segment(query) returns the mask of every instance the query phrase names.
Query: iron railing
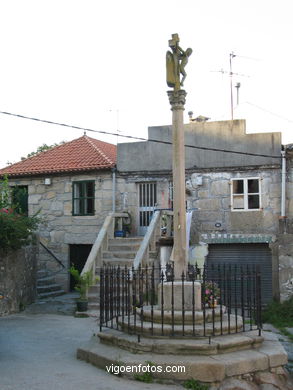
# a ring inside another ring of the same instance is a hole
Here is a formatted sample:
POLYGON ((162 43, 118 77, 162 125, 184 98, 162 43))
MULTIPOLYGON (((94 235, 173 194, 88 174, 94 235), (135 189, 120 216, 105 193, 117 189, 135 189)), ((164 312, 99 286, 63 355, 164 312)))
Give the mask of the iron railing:
POLYGON ((183 273, 180 281, 175 281, 173 267, 169 265, 164 269, 152 267, 134 269, 115 267, 104 267, 100 269, 100 332, 105 327, 112 328, 139 336, 206 337, 243 332, 257 329, 260 336, 262 327, 261 314, 261 276, 259 267, 255 266, 223 265, 200 268, 196 266, 189 266, 186 274, 183 273), (197 307, 196 292, 198 290, 201 297, 201 306, 197 307), (190 302, 186 302, 186 286, 191 292, 190 302))

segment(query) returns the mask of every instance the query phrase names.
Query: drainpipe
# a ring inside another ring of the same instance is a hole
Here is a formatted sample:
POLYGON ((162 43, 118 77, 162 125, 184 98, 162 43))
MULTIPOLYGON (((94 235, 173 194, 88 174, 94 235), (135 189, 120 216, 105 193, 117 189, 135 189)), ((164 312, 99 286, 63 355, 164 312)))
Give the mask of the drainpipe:
POLYGON ((285 218, 286 216, 286 150, 282 150, 281 152, 282 160, 282 169, 281 188, 281 218, 285 218))
POLYGON ((116 209, 116 168, 113 168, 112 171, 112 212, 115 213, 116 209))

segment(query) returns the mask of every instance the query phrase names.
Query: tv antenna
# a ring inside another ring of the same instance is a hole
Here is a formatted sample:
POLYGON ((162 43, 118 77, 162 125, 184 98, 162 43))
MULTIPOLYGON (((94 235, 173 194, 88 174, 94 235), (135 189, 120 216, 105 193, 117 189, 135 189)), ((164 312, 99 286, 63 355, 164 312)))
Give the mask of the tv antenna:
POLYGON ((233 113, 234 109, 233 98, 233 80, 232 63, 232 59, 235 58, 236 55, 233 52, 229 54, 230 73, 230 85, 231 103, 231 118, 233 121, 233 113))
MULTIPOLYGON (((233 121, 234 113, 234 105, 233 86, 233 77, 234 75, 242 77, 251 77, 249 76, 241 73, 237 73, 233 72, 233 66, 232 68, 233 62, 234 57, 247 58, 249 57, 242 57, 237 55, 233 52, 232 51, 229 55, 229 71, 226 71, 223 69, 216 71, 210 71, 212 72, 216 72, 229 75, 230 79, 230 98, 231 114, 231 118, 233 121)), ((241 86, 240 82, 237 82, 235 86, 235 87, 237 91, 237 106, 239 103, 239 90, 241 86)))

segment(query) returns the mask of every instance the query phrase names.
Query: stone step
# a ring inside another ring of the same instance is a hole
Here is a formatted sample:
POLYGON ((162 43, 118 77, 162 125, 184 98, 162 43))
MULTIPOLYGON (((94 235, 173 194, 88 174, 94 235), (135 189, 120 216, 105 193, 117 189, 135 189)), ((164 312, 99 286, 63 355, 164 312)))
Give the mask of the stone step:
MULTIPOLYGON (((170 324, 174 323, 174 325, 181 324, 182 322, 182 311, 176 311, 164 310, 163 322, 162 319, 162 315, 160 307, 156 306, 144 306, 142 312, 140 308, 136 309, 138 315, 143 314, 143 319, 144 321, 160 323, 170 324)), ((184 311, 184 320, 186 325, 193 324, 193 322, 196 324, 202 324, 205 316, 206 322, 218 321, 222 318, 228 318, 228 315, 226 313, 226 307, 224 306, 220 307, 220 306, 214 309, 205 309, 205 315, 202 310, 200 311, 184 311)), ((231 319, 235 319, 234 315, 230 315, 231 319)), ((242 324, 242 317, 241 322, 242 324)))
MULTIPOLYGON (((133 259, 127 258, 122 258, 124 257, 118 258, 110 257, 106 259, 103 259, 103 262, 105 266, 120 266, 120 268, 124 268, 126 266, 127 268, 131 268, 133 264, 133 259)), ((97 276, 99 271, 100 270, 96 270, 97 276)))
POLYGON ((99 293, 88 292, 88 300, 89 302, 93 302, 94 303, 99 301, 99 293))
POLYGON ((38 286, 37 289, 37 293, 39 294, 48 292, 52 292, 62 290, 60 285, 58 284, 53 284, 53 283, 51 284, 38 286))
POLYGON ((89 317, 98 318, 99 316, 99 310, 95 308, 91 309, 93 308, 88 307, 88 310, 84 312, 81 312, 75 311, 74 316, 76 317, 80 317, 84 318, 85 317, 89 317))
POLYGON ((50 284, 55 284, 55 277, 51 275, 52 276, 41 277, 43 278, 37 279, 37 287, 50 284))
MULTIPOLYGON (((116 346, 103 344, 97 336, 93 336, 89 342, 78 348, 77 354, 77 358, 83 360, 103 369, 109 368, 112 364, 116 367, 131 367, 134 369, 121 371, 122 375, 131 378, 136 374, 142 375, 143 371, 132 371, 142 366, 146 367, 149 361, 152 366, 161 367, 161 370, 152 370, 152 378, 162 380, 166 379, 171 380, 184 381, 188 378, 192 378, 201 382, 212 384, 213 383, 219 383, 228 378, 235 377, 242 377, 248 374, 252 376, 256 372, 277 370, 287 363, 287 355, 280 343, 269 339, 264 335, 264 342, 257 348, 232 352, 227 352, 202 356, 203 355, 181 355, 179 360, 177 354, 161 354, 145 352, 146 353, 132 353, 116 346), (178 368, 168 372, 164 369, 168 366, 172 366, 178 368)), ((217 337, 213 341, 217 342, 217 337)), ((178 340, 179 344, 183 341, 178 340)))
POLYGON ((213 336, 225 335, 226 334, 241 332, 243 328, 241 317, 237 318, 237 325, 235 316, 230 316, 230 322, 226 318, 220 322, 218 321, 214 323, 206 323, 205 326, 196 324, 194 326, 189 324, 181 325, 174 325, 174 327, 170 324, 163 323, 163 333, 162 330, 162 324, 149 322, 147 321, 141 322, 138 316, 135 318, 132 314, 129 318, 126 314, 123 319, 119 316, 118 321, 119 329, 126 332, 131 332, 135 334, 140 334, 149 337, 160 337, 164 336, 171 337, 173 336, 178 337, 184 336, 185 337, 194 337, 213 336))
POLYGON ((115 245, 113 244, 108 246, 108 250, 111 251, 136 251, 139 249, 140 245, 140 243, 134 244, 127 244, 121 243, 123 244, 117 243, 115 245))
POLYGON ((264 340, 263 336, 258 336, 258 331, 254 331, 212 338, 190 339, 154 339, 142 337, 138 340, 137 335, 132 335, 121 332, 115 329, 104 329, 98 335, 102 344, 112 345, 131 352, 134 353, 151 353, 160 354, 183 355, 212 355, 221 354, 238 350, 245 350, 253 348, 258 348, 264 340))
POLYGON ((103 261, 109 259, 121 258, 124 259, 134 259, 136 255, 137 252, 135 251, 104 251, 102 254, 103 261))
POLYGON ((36 300, 37 301, 30 305, 26 309, 26 313, 37 314, 42 314, 51 313, 58 314, 73 315, 76 310, 76 298, 80 295, 76 292, 72 293, 65 293, 65 295, 63 291, 62 295, 53 296, 51 294, 47 297, 45 296, 36 300))
POLYGON ((53 275, 52 274, 52 273, 47 270, 41 269, 39 270, 37 270, 37 279, 40 279, 45 278, 53 275))
POLYGON ((65 291, 61 289, 58 290, 49 292, 38 293, 38 299, 41 300, 45 299, 59 296, 65 294, 65 291))
POLYGON ((88 290, 88 293, 91 294, 96 294, 94 293, 98 294, 100 289, 100 285, 99 284, 95 284, 97 285, 90 286, 88 290))
POLYGON ((109 239, 108 241, 108 245, 125 244, 131 245, 132 244, 139 244, 142 242, 143 238, 144 237, 130 237, 126 238, 119 238, 109 239))
POLYGON ((100 307, 99 301, 98 301, 94 303, 95 302, 90 302, 89 300, 88 305, 88 310, 93 310, 97 311, 101 308, 100 307))

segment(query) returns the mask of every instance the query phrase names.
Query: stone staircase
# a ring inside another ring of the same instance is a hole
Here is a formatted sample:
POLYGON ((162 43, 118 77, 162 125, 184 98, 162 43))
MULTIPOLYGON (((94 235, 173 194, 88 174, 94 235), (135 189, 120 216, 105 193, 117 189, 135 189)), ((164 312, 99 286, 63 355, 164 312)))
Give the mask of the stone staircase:
POLYGON ((65 292, 60 285, 55 282, 55 275, 45 270, 39 270, 37 273, 37 298, 38 300, 42 300, 59 296, 65 294, 65 292))
POLYGON ((37 270, 37 296, 35 302, 29 305, 26 309, 26 313, 35 314, 53 314, 74 315, 76 308, 76 299, 78 296, 78 292, 67 293, 63 290, 60 284, 56 283, 55 278, 56 274, 46 270, 37 270))
MULTIPOLYGON (((113 266, 128 267, 126 268, 132 267, 134 259, 143 239, 142 237, 130 237, 126 238, 116 238, 108 240, 108 250, 102 252, 102 264, 106 266, 113 266)), ((99 284, 90 287, 88 294, 89 303, 88 306, 88 311, 90 315, 95 315, 99 307, 99 284)), ((96 270, 96 274, 99 275, 99 270, 96 270)))
POLYGON ((130 267, 133 265, 133 261, 142 241, 142 237, 129 237, 127 238, 119 238, 109 239, 108 244, 108 251, 104 251, 102 256, 102 260, 104 265, 115 266, 126 267, 124 266, 130 267))

